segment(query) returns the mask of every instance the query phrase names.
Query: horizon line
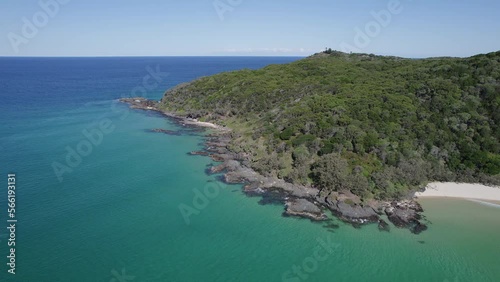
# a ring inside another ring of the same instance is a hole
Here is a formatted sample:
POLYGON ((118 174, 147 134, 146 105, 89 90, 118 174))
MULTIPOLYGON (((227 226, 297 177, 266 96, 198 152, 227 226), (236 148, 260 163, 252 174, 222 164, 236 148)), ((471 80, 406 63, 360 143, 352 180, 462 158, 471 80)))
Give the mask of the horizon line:
MULTIPOLYGON (((324 52, 320 51, 319 52, 313 53, 306 55, 287 55, 283 54, 265 55, 200 55, 64 55, 60 56, 54 55, 25 55, 27 56, 19 55, 0 55, 0 58, 140 58, 149 57, 153 58, 166 57, 284 57, 305 58, 324 52)), ((388 57, 396 57, 410 59, 422 59, 445 58, 468 58, 480 55, 486 55, 492 53, 500 52, 500 49, 495 51, 477 53, 472 55, 462 56, 441 55, 413 56, 403 57, 399 55, 378 54, 374 53, 351 53, 354 54, 364 54, 388 57)), ((333 51, 345 53, 345 52, 334 50, 333 51)))
POLYGON ((30 56, 4 56, 0 55, 0 58, 110 58, 139 57, 304 57, 304 58, 315 54, 309 55, 96 55, 98 56, 90 55, 80 55, 58 56, 36 56, 38 55, 30 56))

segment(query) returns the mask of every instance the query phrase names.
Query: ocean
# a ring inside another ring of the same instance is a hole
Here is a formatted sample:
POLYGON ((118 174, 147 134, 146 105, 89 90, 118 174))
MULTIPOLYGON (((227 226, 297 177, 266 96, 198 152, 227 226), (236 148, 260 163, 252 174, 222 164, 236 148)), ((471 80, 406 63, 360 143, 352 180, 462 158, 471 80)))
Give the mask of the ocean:
POLYGON ((259 199, 246 197, 241 191, 241 185, 226 185, 218 181, 217 175, 207 175, 204 170, 213 162, 207 157, 186 155, 191 151, 200 150, 207 131, 182 126, 156 113, 130 109, 116 100, 122 97, 139 96, 159 100, 167 89, 202 76, 246 68, 257 69, 270 64, 281 64, 301 59, 296 57, 128 57, 124 58, 0 58, 0 174, 4 179, 0 194, 0 281, 44 282, 69 281, 141 282, 154 281, 500 281, 500 210, 498 206, 462 200, 427 199, 422 201, 429 229, 418 236, 392 226, 390 232, 380 232, 375 224, 357 229, 333 219, 338 228, 302 219, 282 217, 283 205, 259 205, 259 199), (9 273, 11 232, 8 214, 7 174, 15 174, 15 274, 9 273), (174 136, 150 131, 157 128, 178 132, 174 136))

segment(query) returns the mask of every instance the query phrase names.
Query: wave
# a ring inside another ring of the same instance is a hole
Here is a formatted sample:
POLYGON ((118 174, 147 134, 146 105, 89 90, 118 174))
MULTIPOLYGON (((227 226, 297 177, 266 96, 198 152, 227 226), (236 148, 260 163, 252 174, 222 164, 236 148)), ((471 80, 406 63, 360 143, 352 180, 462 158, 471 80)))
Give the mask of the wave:
POLYGON ((500 204, 493 203, 485 201, 473 199, 467 199, 470 201, 474 202, 487 206, 498 208, 500 208, 500 204))

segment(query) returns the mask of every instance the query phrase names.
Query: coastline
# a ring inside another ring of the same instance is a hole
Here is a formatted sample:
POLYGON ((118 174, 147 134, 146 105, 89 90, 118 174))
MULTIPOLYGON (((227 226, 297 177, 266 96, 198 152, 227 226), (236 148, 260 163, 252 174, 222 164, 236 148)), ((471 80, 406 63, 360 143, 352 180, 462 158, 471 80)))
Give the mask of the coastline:
POLYGON ((456 198, 477 200, 490 201, 500 202, 500 187, 495 187, 487 186, 480 184, 459 183, 447 182, 434 182, 428 184, 424 192, 419 192, 415 193, 415 197, 420 198, 456 198))
MULTIPOLYGON (((158 108, 159 102, 140 97, 136 98, 123 98, 118 101, 128 104, 134 109, 158 112, 165 116, 174 119, 182 126, 194 126, 214 129, 215 131, 207 136, 204 150, 187 153, 193 156, 207 156, 219 164, 207 168, 206 174, 221 174, 221 180, 228 184, 243 184, 243 192, 248 196, 261 197, 260 204, 282 204, 284 208, 283 216, 292 216, 309 219, 313 221, 330 221, 327 215, 328 211, 340 220, 356 227, 367 224, 378 224, 379 231, 390 231, 389 225, 383 218, 387 218, 395 227, 409 229, 413 234, 418 234, 427 229, 427 225, 422 222, 423 218, 421 214, 423 210, 419 203, 410 195, 401 200, 370 200, 365 202, 359 197, 348 191, 323 192, 317 188, 290 183, 276 177, 265 176, 252 169, 249 154, 235 153, 228 149, 233 140, 232 129, 207 122, 202 122, 188 116, 181 116, 158 108)), ((162 129, 153 129, 153 132, 173 133, 162 129)))
POLYGON ((190 125, 214 129, 224 132, 230 131, 228 128, 214 124, 214 123, 199 121, 199 120, 187 117, 182 117, 173 113, 164 111, 156 107, 159 101, 155 101, 149 100, 145 98, 139 97, 135 97, 133 98, 122 98, 117 100, 123 103, 129 104, 130 108, 135 109, 139 109, 149 111, 154 111, 158 112, 167 117, 176 119, 181 125, 190 125))

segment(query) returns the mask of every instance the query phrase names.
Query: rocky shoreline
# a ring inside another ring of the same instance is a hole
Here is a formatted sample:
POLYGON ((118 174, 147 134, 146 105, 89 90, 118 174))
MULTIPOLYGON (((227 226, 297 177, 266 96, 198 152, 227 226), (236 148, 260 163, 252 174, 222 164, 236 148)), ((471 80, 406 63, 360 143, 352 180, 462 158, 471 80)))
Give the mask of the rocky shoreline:
MULTIPOLYGON (((262 197, 261 203, 282 203, 285 207, 284 216, 293 216, 305 218, 315 221, 325 221, 329 220, 325 211, 329 210, 334 215, 341 220, 351 224, 356 227, 366 224, 378 224, 379 230, 384 231, 389 231, 389 225, 383 218, 384 216, 398 228, 407 228, 413 233, 418 234, 428 228, 421 222, 423 209, 412 197, 399 201, 378 201, 362 202, 360 198, 348 191, 324 194, 319 189, 312 187, 307 187, 290 183, 278 178, 262 176, 250 167, 247 156, 233 153, 228 149, 231 138, 231 133, 230 129, 203 122, 187 117, 180 117, 172 113, 165 112, 157 108, 158 102, 140 98, 124 98, 119 101, 129 104, 131 108, 158 112, 168 117, 173 118, 182 125, 200 126, 214 128, 216 132, 208 135, 204 151, 195 151, 187 154, 194 155, 209 156, 216 162, 221 163, 207 169, 207 173, 214 174, 223 173, 222 180, 229 184, 244 184, 243 191, 246 195, 262 197)), ((152 129, 153 132, 172 134, 160 129, 152 129)))

